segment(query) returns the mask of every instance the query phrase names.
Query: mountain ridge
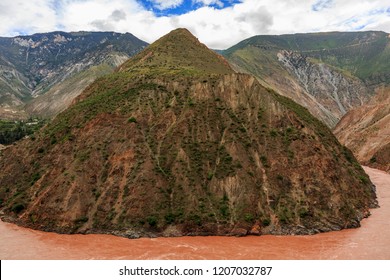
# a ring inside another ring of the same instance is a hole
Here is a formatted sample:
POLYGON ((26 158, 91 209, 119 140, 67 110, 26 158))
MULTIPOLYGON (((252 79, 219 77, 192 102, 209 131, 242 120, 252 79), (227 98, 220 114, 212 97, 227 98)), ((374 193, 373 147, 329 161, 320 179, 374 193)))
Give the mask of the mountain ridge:
POLYGON ((28 115, 43 115, 51 117, 67 107, 72 99, 76 96, 91 82, 97 77, 110 72, 116 67, 147 45, 129 33, 123 34, 112 32, 76 32, 70 33, 60 32, 36 34, 29 36, 20 36, 9 38, 0 38, 0 80, 1 98, 0 116, 10 118, 24 118, 28 115), (87 71, 93 66, 102 65, 98 71, 87 71), (69 79, 73 79, 73 85, 69 83, 69 79), (28 103, 27 109, 23 107, 28 103), (57 97, 60 102, 55 102, 57 97))
POLYGON ((317 117, 323 121, 330 127, 334 127, 342 116, 351 109, 367 103, 375 94, 375 89, 390 82, 390 67, 388 63, 390 56, 390 38, 388 33, 371 31, 373 32, 337 32, 283 35, 260 35, 249 38, 228 49, 223 52, 229 62, 233 64, 237 70, 253 74, 266 86, 270 87, 306 107, 317 117), (295 91, 290 91, 291 87, 295 91))

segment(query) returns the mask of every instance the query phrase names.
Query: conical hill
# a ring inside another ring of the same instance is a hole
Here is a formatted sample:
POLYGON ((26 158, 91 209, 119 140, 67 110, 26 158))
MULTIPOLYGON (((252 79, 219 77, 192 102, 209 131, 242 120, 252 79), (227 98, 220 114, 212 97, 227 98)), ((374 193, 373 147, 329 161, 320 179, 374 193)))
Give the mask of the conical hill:
POLYGON ((100 78, 87 88, 71 107, 59 115, 36 135, 2 151, 0 158, 0 196, 1 206, 8 219, 33 228, 61 232, 102 232, 134 237, 145 236, 274 234, 304 234, 359 226, 359 221, 369 213, 367 209, 376 205, 375 194, 372 184, 349 150, 341 146, 326 126, 311 116, 307 110, 288 99, 264 88, 252 76, 234 73, 221 57, 209 50, 185 30, 180 29, 170 33, 121 66, 116 73, 100 78))
POLYGON ((220 55, 209 49, 196 38, 186 29, 182 28, 175 30, 164 36, 149 46, 142 52, 122 65, 118 71, 131 73, 139 75, 141 74, 149 76, 153 74, 166 75, 171 75, 169 74, 192 76, 216 74, 223 74, 234 73, 227 61, 220 55))

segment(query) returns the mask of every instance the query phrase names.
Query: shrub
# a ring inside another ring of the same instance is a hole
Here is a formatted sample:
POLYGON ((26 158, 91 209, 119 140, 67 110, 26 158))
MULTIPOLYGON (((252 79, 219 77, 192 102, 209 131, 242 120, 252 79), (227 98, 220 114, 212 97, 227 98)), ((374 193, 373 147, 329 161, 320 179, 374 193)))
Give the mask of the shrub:
POLYGON ((164 216, 166 217, 164 217, 167 224, 172 224, 175 220, 175 215, 173 213, 169 213, 164 216))
POLYGON ((354 162, 354 158, 352 152, 345 146, 343 146, 343 153, 348 162, 352 163, 354 162))
POLYGON ((31 178, 30 185, 31 183, 31 186, 35 184, 35 182, 37 182, 41 177, 40 173, 38 172, 36 173, 34 173, 31 178))
POLYGON ((57 143, 57 141, 56 137, 53 136, 51 139, 50 143, 52 144, 50 145, 53 145, 57 143))
POLYGON ((259 157, 261 158, 260 159, 264 167, 269 167, 267 157, 263 155, 259 157))
POLYGON ((246 213, 244 217, 245 221, 249 223, 253 223, 254 219, 255 219, 253 215, 250 213, 246 213))
POLYGON ((16 203, 18 204, 13 205, 11 210, 15 213, 17 214, 24 210, 25 209, 25 205, 21 203, 16 203))
POLYGON ((148 218, 147 216, 147 220, 148 224, 152 227, 155 227, 157 224, 157 217, 153 216, 149 216, 148 218))
POLYGON ((270 223, 270 219, 266 218, 264 220, 263 218, 262 225, 265 226, 269 226, 271 222, 270 223))
POLYGON ((367 184, 369 181, 370 180, 366 177, 362 175, 361 176, 360 174, 359 179, 362 183, 367 184))
POLYGON ((309 213, 308 209, 304 208, 300 208, 298 212, 298 213, 300 217, 300 218, 304 218, 309 215, 309 213))
POLYGON ((81 216, 83 217, 78 218, 73 222, 77 223, 84 223, 88 221, 88 217, 84 216, 81 216))

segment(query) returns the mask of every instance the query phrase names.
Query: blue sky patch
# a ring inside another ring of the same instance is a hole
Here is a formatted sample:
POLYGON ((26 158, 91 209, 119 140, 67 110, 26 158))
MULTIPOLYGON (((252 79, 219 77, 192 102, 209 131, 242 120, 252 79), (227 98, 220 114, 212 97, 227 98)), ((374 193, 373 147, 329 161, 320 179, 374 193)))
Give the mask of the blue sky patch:
POLYGON ((208 6, 217 9, 221 9, 233 6, 236 4, 243 2, 240 0, 226 0, 210 1, 190 0, 186 0, 182 1, 182 3, 177 6, 169 7, 164 9, 157 3, 155 3, 159 1, 147 0, 136 0, 148 10, 153 12, 158 17, 164 16, 179 15, 185 14, 194 10, 196 10, 204 6, 208 6))

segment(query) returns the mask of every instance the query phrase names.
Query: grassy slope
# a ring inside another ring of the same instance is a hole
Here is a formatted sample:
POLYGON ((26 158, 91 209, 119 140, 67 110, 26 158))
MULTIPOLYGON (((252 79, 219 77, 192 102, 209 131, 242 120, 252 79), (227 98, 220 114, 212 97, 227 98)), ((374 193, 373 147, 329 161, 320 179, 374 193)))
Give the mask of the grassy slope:
POLYGON ((190 76, 214 74, 227 74, 233 72, 226 60, 221 56, 208 49, 205 45, 201 43, 185 29, 177 29, 166 36, 162 37, 139 54, 120 67, 120 71, 130 71, 135 74, 140 75, 146 74, 151 75, 161 74, 166 75, 185 75, 190 76))

